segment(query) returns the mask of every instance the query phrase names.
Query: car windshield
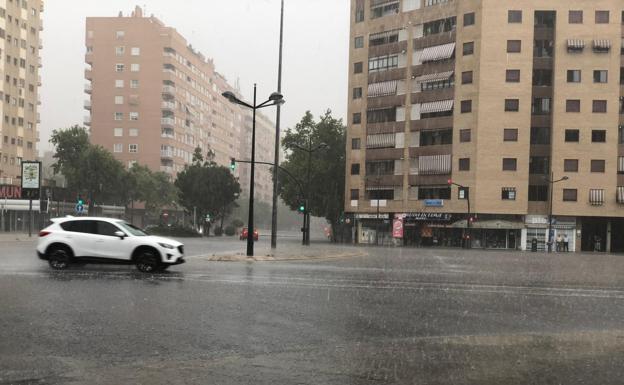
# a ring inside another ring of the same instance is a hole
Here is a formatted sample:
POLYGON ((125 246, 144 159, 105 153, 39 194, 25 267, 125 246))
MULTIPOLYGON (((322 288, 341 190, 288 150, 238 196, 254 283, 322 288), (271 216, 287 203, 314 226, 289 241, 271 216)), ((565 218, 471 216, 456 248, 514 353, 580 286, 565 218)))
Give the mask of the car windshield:
POLYGON ((144 231, 133 225, 126 222, 121 221, 115 223, 120 226, 129 233, 134 236, 147 236, 148 234, 144 232, 144 231))

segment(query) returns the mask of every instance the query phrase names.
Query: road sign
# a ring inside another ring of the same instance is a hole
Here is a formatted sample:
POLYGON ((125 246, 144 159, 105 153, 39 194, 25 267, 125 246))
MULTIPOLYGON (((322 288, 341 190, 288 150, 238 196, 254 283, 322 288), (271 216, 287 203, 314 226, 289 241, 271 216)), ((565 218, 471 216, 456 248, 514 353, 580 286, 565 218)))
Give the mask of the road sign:
POLYGON ((82 214, 84 211, 84 206, 80 203, 76 205, 75 209, 78 214, 82 214))

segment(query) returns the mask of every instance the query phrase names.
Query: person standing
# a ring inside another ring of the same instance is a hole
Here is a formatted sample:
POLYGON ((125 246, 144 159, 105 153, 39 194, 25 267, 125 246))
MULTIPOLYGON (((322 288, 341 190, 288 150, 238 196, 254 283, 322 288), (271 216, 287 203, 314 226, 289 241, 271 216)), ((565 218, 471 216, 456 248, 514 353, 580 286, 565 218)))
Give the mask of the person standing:
POLYGON ((568 235, 566 234, 564 234, 563 241, 563 251, 565 252, 569 252, 569 244, 568 235))
POLYGON ((558 234, 556 240, 556 251, 558 252, 562 251, 563 239, 561 235, 562 234, 558 234))

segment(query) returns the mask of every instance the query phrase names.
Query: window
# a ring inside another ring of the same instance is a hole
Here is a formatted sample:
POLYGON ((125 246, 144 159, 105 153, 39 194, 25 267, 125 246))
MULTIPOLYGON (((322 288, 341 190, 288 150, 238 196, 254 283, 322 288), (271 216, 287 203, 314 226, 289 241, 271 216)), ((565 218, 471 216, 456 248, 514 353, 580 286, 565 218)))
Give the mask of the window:
POLYGON ((382 4, 371 4, 371 19, 382 17, 395 14, 399 12, 399 1, 393 2, 389 2, 387 1, 382 4))
POLYGON ((132 128, 128 130, 128 135, 131 137, 137 137, 138 135, 139 130, 136 128, 132 128))
POLYGON ((571 24, 582 24, 583 22, 583 11, 581 10, 570 10, 569 13, 568 18, 568 22, 571 24))
POLYGON ((565 142, 579 142, 579 130, 577 129, 566 129, 565 132, 565 142))
POLYGON ((368 66, 369 72, 384 71, 389 69, 398 67, 398 55, 394 54, 395 55, 388 55, 370 58, 369 59, 369 64, 368 66))
POLYGON ((470 169, 470 158, 460 158, 459 161, 459 166, 458 164, 459 171, 469 171, 470 169))
POLYGON ((474 52, 474 42, 467 42, 463 44, 463 56, 465 56, 472 55, 474 52))
POLYGON ((136 72, 140 70, 140 65, 137 63, 132 63, 131 66, 131 70, 132 72, 136 72))
POLYGON ((131 80, 130 87, 134 89, 138 88, 139 86, 139 80, 131 80))
POLYGON ((352 138, 351 144, 352 142, 352 147, 350 147, 354 150, 359 150, 361 147, 361 139, 359 138, 352 138))
POLYGON ((125 31, 116 31, 116 38, 118 39, 122 39, 125 35, 125 31))
POLYGON ((472 112, 472 100, 462 100, 461 103, 461 113, 467 113, 472 112))
POLYGON ((535 115, 547 115, 551 113, 551 99, 549 98, 533 98, 532 105, 532 114, 535 115))
POLYGON ((115 112, 114 117, 114 118, 116 121, 120 121, 123 120, 123 113, 121 112, 115 112))
POLYGON ((621 126, 618 126, 618 144, 624 144, 624 127, 623 125, 619 125, 621 126))
POLYGON ((594 82, 595 83, 607 83, 608 81, 608 71, 606 70, 594 70, 593 74, 594 82))
POLYGON ((472 84, 473 82, 473 72, 471 71, 464 71, 466 72, 462 72, 462 84, 472 84))
POLYGON ((364 38, 361 36, 357 36, 359 37, 355 37, 354 42, 354 48, 358 49, 364 47, 364 38))
POLYGON ((436 145, 447 145, 452 144, 452 129, 448 129, 426 130, 422 130, 420 133, 420 138, 419 145, 422 147, 436 145))
POLYGON ((445 32, 450 32, 456 29, 456 17, 448 17, 450 18, 436 20, 434 21, 424 23, 423 28, 423 35, 426 36, 437 34, 445 32))
POLYGON ((121 153, 123 150, 123 144, 119 143, 115 143, 117 144, 114 144, 113 152, 117 153, 121 153))
POLYGON ((601 10, 596 10, 595 13, 595 23, 598 24, 608 24, 609 22, 609 11, 601 10))
POLYGON ((546 175, 550 172, 549 163, 549 157, 538 156, 530 157, 529 164, 529 174, 536 175, 546 175))
POLYGON ((377 123, 396 122, 396 107, 391 108, 380 109, 368 110, 367 113, 367 123, 377 123))
POLYGON ((117 79, 116 81, 115 79, 115 87, 118 88, 123 88, 124 86, 124 80, 117 79))
POLYGON ((506 70, 506 82, 520 82, 520 70, 506 70))
POLYGON ((466 143, 471 141, 471 130, 469 129, 460 129, 459 134, 459 138, 460 142, 466 143))
POLYGON ((567 82, 572 83, 580 83, 581 81, 581 70, 567 70, 567 82))
POLYGON ((366 175, 393 175, 395 170, 395 160, 382 160, 380 161, 372 161, 366 162, 366 175))
POLYGON ((503 166, 502 167, 503 171, 516 171, 517 169, 517 159, 515 158, 503 158, 503 163, 502 161, 503 166))
POLYGON ((358 99, 362 98, 362 88, 360 87, 355 87, 357 88, 353 88, 353 99, 358 99))
POLYGON ((607 111, 607 101, 605 100, 593 100, 592 105, 592 112, 597 113, 606 113, 607 111))
POLYGON ((555 23, 555 11, 536 11, 535 13, 534 24, 536 27, 549 28, 553 28, 555 23))
POLYGON ((537 69, 533 70, 533 77, 532 82, 533 86, 552 86, 552 70, 548 69, 537 69))
POLYGON ((519 111, 519 99, 505 99, 505 111, 511 112, 515 112, 519 111))
POLYGON ((139 56, 140 54, 140 47, 132 47, 131 50, 131 55, 134 56, 139 56))
POLYGON ((606 142, 606 130, 592 130, 592 142, 597 143, 602 143, 606 142))
POLYGON ((361 62, 358 62, 354 63, 354 72, 355 74, 362 73, 363 71, 363 63, 361 62))
POLYGON ((531 127, 531 131, 530 142, 531 144, 546 145, 550 144, 550 127, 531 127))
POLYGON ((548 186, 546 185, 529 185, 528 194, 528 200, 531 201, 539 201, 544 202, 548 200, 548 186))
POLYGON ((359 189, 351 189, 350 192, 350 199, 353 200, 359 200, 359 189))
POLYGON ((360 164, 358 163, 354 163, 356 164, 351 164, 351 175, 359 175, 360 173, 360 164))
POLYGON ((100 221, 94 221, 97 227, 97 233, 98 235, 109 236, 115 236, 115 232, 120 231, 122 231, 114 225, 108 222, 100 221))
POLYGON ((369 39, 369 46, 377 46, 392 43, 398 42, 399 36, 399 30, 394 30, 392 31, 387 31, 378 33, 370 34, 369 39))
POLYGON ((115 52, 117 56, 123 56, 125 52, 125 47, 123 46, 117 46, 119 47, 115 47, 115 52))
POLYGON ((124 64, 120 63, 117 63, 115 67, 116 72, 123 72, 125 67, 124 64))
POLYGON ((567 101, 566 99, 566 112, 580 112, 580 108, 581 108, 580 104, 580 100, 575 99, 577 100, 568 99, 567 101))
POLYGON ((522 10, 508 10, 508 23, 522 23, 522 10))
POLYGON ((119 137, 123 136, 123 128, 114 128, 114 135, 115 137, 119 137))
POLYGON ((130 112, 129 115, 130 120, 135 121, 137 121, 139 118, 139 113, 137 112, 130 112))
POLYGON ((117 105, 119 105, 123 104, 124 100, 123 96, 115 96, 114 99, 114 103, 117 105))
POLYGON ((604 173, 605 171, 605 160, 591 160, 591 172, 594 173, 604 173))
POLYGON ((516 128, 505 128, 504 131, 504 135, 503 139, 504 141, 515 142, 518 140, 518 129, 516 128))
POLYGON ((564 172, 578 172, 578 159, 564 159, 564 172))
POLYGON ((360 124, 361 122, 361 113, 353 113, 352 123, 355 124, 360 124))
POLYGON ((508 40, 507 43, 507 52, 510 53, 520 53, 521 51, 521 40, 508 40))
POLYGON ((129 153, 137 153, 138 151, 138 144, 129 144, 129 153))
POLYGON ((474 25, 475 23, 475 13, 473 12, 469 13, 467 13, 463 15, 463 23, 464 27, 474 25))
POLYGON ((563 189, 563 201, 567 201, 576 202, 577 200, 577 189, 563 189))
POLYGON ((364 21, 365 14, 364 13, 364 2, 363 0, 359 0, 356 4, 355 17, 355 22, 358 23, 364 21))
POLYGON ((534 40, 534 57, 550 58, 553 57, 554 45, 552 40, 534 40))
POLYGON ((501 199, 504 200, 515 200, 516 198, 516 188, 514 187, 503 187, 501 191, 501 199))
POLYGON ((451 199, 451 188, 446 186, 442 187, 420 186, 418 189, 418 200, 433 199, 451 199))

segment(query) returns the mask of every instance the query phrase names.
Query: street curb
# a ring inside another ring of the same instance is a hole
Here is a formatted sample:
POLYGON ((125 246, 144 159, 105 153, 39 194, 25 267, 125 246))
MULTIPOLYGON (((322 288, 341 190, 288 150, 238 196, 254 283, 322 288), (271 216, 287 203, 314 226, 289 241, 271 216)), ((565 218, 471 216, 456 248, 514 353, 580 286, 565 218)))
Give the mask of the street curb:
POLYGON ((195 259, 201 259, 212 262, 270 262, 289 261, 312 260, 326 260, 341 259, 361 257, 369 255, 364 251, 363 250, 356 252, 348 252, 316 256, 307 256, 297 255, 279 256, 269 255, 259 256, 259 255, 249 258, 245 255, 241 254, 231 255, 201 255, 189 257, 195 259))

